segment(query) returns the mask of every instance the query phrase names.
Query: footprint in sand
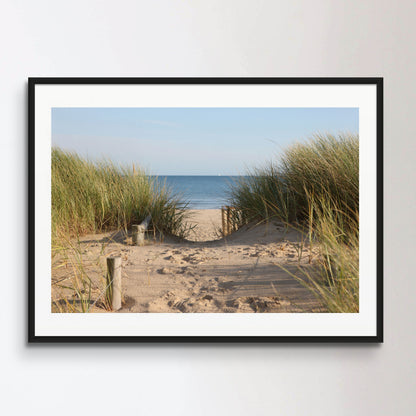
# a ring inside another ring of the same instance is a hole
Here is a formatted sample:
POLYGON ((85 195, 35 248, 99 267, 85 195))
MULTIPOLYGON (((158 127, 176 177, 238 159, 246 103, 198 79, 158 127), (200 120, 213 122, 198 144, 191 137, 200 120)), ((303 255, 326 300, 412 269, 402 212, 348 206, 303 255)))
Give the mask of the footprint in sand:
POLYGON ((157 270, 157 271, 159 274, 170 275, 178 274, 182 274, 185 272, 181 269, 173 269, 168 267, 164 267, 162 268, 157 270))
POLYGON ((165 257, 162 259, 169 261, 173 263, 181 263, 181 259, 178 258, 178 257, 171 255, 165 257))
POLYGON ((229 301, 225 304, 229 307, 234 308, 242 312, 253 312, 264 312, 273 309, 281 307, 281 301, 276 297, 239 297, 229 301))

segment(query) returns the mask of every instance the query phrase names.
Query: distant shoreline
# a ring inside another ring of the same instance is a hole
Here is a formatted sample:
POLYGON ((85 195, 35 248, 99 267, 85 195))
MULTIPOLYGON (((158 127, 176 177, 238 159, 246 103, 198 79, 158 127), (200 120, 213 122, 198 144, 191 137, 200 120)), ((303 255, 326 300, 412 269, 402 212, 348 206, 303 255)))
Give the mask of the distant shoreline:
POLYGON ((233 183, 238 181, 239 177, 235 176, 193 175, 173 175, 169 176, 161 176, 155 177, 156 181, 163 186, 165 185, 180 201, 186 204, 188 209, 218 209, 227 204, 229 196, 230 188, 233 183))

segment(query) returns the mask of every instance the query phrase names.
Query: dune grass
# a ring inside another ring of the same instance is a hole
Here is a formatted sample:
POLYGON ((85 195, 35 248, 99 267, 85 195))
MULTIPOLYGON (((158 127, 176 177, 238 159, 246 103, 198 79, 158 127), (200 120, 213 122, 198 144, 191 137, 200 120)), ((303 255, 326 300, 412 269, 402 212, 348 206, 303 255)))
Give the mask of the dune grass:
POLYGON ((96 163, 83 159, 76 154, 63 151, 55 147, 52 151, 52 231, 53 237, 66 236, 78 236, 83 234, 100 232, 112 229, 128 228, 132 223, 140 223, 147 215, 151 214, 153 227, 160 233, 167 234, 183 235, 186 231, 184 227, 184 221, 186 204, 182 203, 177 196, 173 196, 169 189, 154 178, 150 177, 140 170, 133 167, 118 166, 108 161, 103 161, 96 163))
POLYGON ((278 160, 262 168, 255 168, 232 185, 230 193, 230 202, 241 214, 242 222, 278 220, 307 234, 309 242, 318 245, 320 252, 319 260, 316 265, 319 270, 318 274, 308 275, 307 284, 325 304, 330 312, 357 312, 359 308, 358 242, 359 228, 359 139, 357 135, 341 134, 337 136, 331 135, 316 135, 309 141, 292 145, 284 151, 278 160))
POLYGON ((89 312, 92 305, 100 304, 108 310, 106 303, 94 295, 104 297, 101 289, 95 288, 91 278, 93 271, 101 267, 102 280, 105 280, 105 271, 102 266, 105 243, 100 255, 93 259, 85 259, 78 239, 82 235, 122 229, 126 231, 133 224, 139 224, 151 213, 151 225, 156 232, 162 235, 175 235, 184 238, 189 231, 185 222, 187 204, 183 202, 155 178, 147 175, 139 169, 116 165, 109 161, 94 162, 86 160, 75 154, 53 147, 52 152, 52 171, 51 188, 52 208, 51 212, 52 228, 52 283, 55 290, 62 294, 59 302, 53 302, 52 310, 56 312, 89 312), (54 279, 60 275, 60 270, 65 270, 65 277, 61 279, 54 279))

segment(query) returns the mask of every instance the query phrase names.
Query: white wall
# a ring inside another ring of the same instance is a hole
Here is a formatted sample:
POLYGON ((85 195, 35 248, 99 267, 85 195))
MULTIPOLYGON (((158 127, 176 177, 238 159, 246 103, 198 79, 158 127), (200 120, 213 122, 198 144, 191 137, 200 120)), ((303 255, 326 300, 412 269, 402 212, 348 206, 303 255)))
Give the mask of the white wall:
POLYGON ((241 0, 169 1, 3 0, 0 5, 0 104, 2 203, 2 253, 0 333, 0 406, 4 414, 118 414, 285 415, 412 415, 415 411, 416 364, 415 349, 416 279, 413 272, 416 194, 415 190, 416 104, 415 2, 411 0, 329 0, 245 1, 241 0), (354 345, 216 345, 181 346, 151 345, 48 345, 26 346, 26 185, 27 123, 26 80, 29 76, 384 76, 385 82, 385 344, 378 346, 354 345))

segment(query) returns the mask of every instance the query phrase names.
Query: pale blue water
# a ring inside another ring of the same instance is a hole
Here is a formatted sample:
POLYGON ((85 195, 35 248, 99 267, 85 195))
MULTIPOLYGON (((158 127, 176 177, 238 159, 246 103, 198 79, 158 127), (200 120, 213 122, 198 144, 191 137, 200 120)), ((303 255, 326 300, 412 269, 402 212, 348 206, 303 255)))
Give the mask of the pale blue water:
POLYGON ((227 204, 229 185, 238 177, 228 176, 159 176, 158 180, 162 182, 166 181, 167 186, 171 188, 173 193, 182 195, 182 200, 189 202, 188 207, 192 209, 218 209, 227 204))

